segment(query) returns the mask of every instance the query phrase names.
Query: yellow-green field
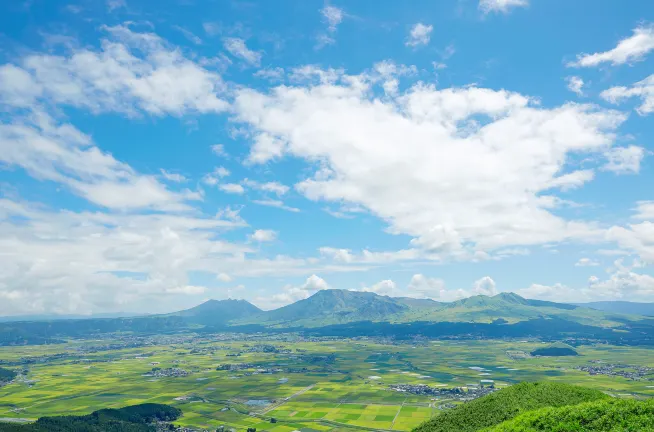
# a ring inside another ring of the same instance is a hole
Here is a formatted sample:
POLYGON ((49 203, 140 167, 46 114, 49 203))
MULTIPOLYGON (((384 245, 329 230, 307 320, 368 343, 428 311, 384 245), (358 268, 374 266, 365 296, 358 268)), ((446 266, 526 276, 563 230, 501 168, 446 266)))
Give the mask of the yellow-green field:
POLYGON ((384 344, 370 340, 331 340, 318 342, 262 341, 220 341, 210 338, 189 338, 176 342, 139 348, 84 352, 81 348, 100 344, 99 341, 74 341, 61 345, 0 348, 0 360, 5 361, 4 367, 29 370, 26 379, 0 388, 0 417, 35 419, 45 415, 83 414, 102 408, 150 402, 170 404, 181 408, 185 415, 175 423, 207 429, 223 425, 241 430, 248 427, 271 431, 372 429, 377 430, 409 430, 440 412, 438 406, 453 401, 392 391, 387 387, 392 384, 426 384, 436 387, 464 387, 491 378, 499 388, 520 381, 551 380, 594 387, 621 397, 654 397, 654 381, 636 381, 621 377, 589 374, 572 368, 594 360, 654 367, 654 351, 646 348, 606 346, 581 346, 578 357, 511 359, 506 351, 528 352, 542 345, 538 342, 474 341, 438 341, 420 345, 402 344, 384 344), (154 367, 166 368, 179 367, 191 373, 184 377, 145 377, 154 367), (20 367, 21 358, 65 353, 62 357, 20 367), (258 343, 291 350, 291 353, 246 352, 258 343), (215 370, 219 364, 253 363, 256 368, 237 371, 215 370), (311 356, 324 356, 334 353, 334 363, 310 362, 311 356), (282 369, 277 373, 269 374, 256 372, 260 368, 282 369), (242 352, 240 357, 226 356, 242 352), (289 368, 307 370, 289 372, 289 368), (472 367, 485 368, 482 373, 472 367))

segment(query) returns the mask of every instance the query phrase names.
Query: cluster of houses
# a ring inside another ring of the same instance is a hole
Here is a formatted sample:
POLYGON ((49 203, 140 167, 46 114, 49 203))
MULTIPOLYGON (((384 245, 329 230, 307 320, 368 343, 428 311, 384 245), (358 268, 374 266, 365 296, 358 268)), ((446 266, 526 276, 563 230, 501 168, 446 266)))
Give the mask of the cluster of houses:
POLYGON ((633 380, 645 380, 652 381, 652 378, 647 376, 654 374, 654 368, 650 367, 633 365, 604 363, 601 361, 596 360, 590 362, 592 365, 578 366, 574 369, 589 373, 591 375, 600 375, 619 376, 633 380))
POLYGON ((431 387, 425 384, 394 384, 389 386, 390 390, 400 392, 413 394, 417 395, 432 396, 436 398, 445 397, 460 401, 469 401, 486 395, 496 391, 493 380, 484 380, 478 384, 470 384, 465 387, 454 387, 450 388, 440 387, 431 387))
POLYGON ((142 375, 149 377, 185 377, 189 375, 189 372, 183 369, 179 368, 167 368, 163 369, 158 367, 154 367, 149 373, 142 375))

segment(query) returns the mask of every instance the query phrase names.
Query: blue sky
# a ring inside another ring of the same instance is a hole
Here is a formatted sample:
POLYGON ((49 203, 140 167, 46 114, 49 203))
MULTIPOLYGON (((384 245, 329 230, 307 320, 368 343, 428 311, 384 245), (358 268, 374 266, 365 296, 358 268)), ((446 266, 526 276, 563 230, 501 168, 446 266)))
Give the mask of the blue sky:
POLYGON ((561 301, 623 300, 654 301, 654 143, 654 4, 636 1, 627 8, 618 1, 470 0, 400 2, 390 1, 325 2, 319 1, 52 1, 34 0, 0 5, 0 314, 50 313, 163 312, 188 307, 210 298, 244 298, 269 310, 329 287, 450 301, 465 296, 513 291, 527 297, 561 301))

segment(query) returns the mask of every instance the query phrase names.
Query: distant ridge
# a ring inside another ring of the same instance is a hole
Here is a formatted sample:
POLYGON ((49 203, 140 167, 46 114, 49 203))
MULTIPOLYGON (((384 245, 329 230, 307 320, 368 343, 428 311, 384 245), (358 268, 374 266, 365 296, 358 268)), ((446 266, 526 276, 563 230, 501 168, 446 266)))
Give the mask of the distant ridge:
POLYGON ((654 316, 654 303, 643 303, 624 301, 598 301, 600 302, 580 303, 575 304, 578 306, 590 308, 607 312, 626 314, 649 316, 654 316))
POLYGON ((366 292, 332 289, 319 291, 307 298, 274 310, 264 311, 244 300, 210 300, 192 308, 169 314, 122 318, 11 322, 0 323, 0 345, 12 345, 54 343, 66 338, 113 332, 131 332, 139 334, 152 334, 188 331, 282 332, 287 331, 306 331, 333 334, 380 334, 393 335, 428 334, 526 335, 538 335, 546 333, 552 337, 581 331, 586 337, 602 334, 609 338, 618 338, 622 340, 649 340, 654 331, 654 319, 641 316, 602 311, 582 306, 529 299, 507 292, 491 296, 479 295, 444 304, 430 299, 396 298, 366 292))

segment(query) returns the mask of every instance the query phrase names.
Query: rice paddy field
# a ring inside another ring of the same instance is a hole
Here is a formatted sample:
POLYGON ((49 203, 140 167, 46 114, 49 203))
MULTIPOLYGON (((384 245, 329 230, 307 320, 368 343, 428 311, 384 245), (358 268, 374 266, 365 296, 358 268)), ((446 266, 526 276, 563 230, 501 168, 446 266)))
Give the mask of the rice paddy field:
POLYGON ((551 380, 594 387, 619 397, 646 398, 654 395, 654 375, 635 380, 620 376, 594 375, 573 368, 596 361, 654 367, 654 351, 646 348, 601 345, 579 347, 577 357, 529 357, 524 355, 543 344, 532 341, 435 341, 407 344, 384 343, 371 339, 306 341, 300 340, 221 340, 209 337, 191 337, 174 343, 160 343, 138 348, 89 350, 90 345, 107 344, 111 341, 73 341, 59 345, 0 348, 1 367, 27 371, 16 382, 0 388, 0 418, 33 419, 43 416, 89 413, 97 409, 149 402, 163 403, 179 407, 185 414, 176 424, 209 429, 223 425, 240 431, 248 427, 277 432, 307 431, 386 430, 407 431, 441 412, 444 405, 461 402, 442 397, 425 396, 393 391, 388 387, 395 384, 422 384, 444 388, 477 386, 481 380, 491 380, 497 388, 523 381, 551 380), (154 369, 180 368, 186 372, 186 376, 150 376, 154 369), (241 370, 217 370, 218 365, 241 365, 241 370), (261 345, 273 346, 275 352, 262 352, 261 345))

